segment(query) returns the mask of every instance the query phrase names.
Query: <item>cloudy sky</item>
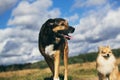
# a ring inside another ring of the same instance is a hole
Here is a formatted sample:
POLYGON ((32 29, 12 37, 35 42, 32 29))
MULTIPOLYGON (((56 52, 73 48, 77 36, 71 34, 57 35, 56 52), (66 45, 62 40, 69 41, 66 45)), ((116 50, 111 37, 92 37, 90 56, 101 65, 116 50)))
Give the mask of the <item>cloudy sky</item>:
POLYGON ((87 52, 97 51, 97 47, 100 45, 110 45, 112 49, 113 48, 120 48, 120 0, 0 0, 0 65, 16 64, 23 63, 34 62, 44 59, 41 55, 38 50, 38 34, 42 24, 48 19, 51 18, 61 17, 66 19, 68 20, 70 25, 74 26, 76 30, 74 34, 72 34, 72 38, 69 42, 69 55, 72 56, 87 52))

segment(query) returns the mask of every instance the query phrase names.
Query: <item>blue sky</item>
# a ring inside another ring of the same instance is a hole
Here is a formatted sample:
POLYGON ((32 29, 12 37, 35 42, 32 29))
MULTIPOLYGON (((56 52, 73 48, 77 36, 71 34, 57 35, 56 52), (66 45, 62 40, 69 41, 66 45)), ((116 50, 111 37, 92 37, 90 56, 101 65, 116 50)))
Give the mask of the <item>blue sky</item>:
POLYGON ((43 58, 38 50, 38 34, 40 29, 42 25, 47 19, 52 18, 61 17, 66 19, 70 22, 68 23, 76 28, 74 34, 70 34, 74 37, 69 41, 69 56, 73 56, 82 53, 97 51, 98 46, 103 45, 110 45, 112 49, 113 48, 120 48, 120 14, 120 0, 1 0, 0 3, 0 38, 0 65, 15 64, 23 63, 27 63, 31 62, 32 63, 41 60, 43 60, 43 58))

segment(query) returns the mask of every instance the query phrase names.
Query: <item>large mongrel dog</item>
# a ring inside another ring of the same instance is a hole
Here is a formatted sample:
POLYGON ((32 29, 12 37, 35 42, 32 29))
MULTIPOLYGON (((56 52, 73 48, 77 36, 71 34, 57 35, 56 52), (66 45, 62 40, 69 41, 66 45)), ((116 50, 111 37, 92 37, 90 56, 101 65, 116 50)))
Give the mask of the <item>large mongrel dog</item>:
POLYGON ((39 49, 41 53, 44 57, 47 63, 50 68, 51 72, 52 71, 54 78, 53 76, 53 80, 59 80, 59 69, 60 59, 60 55, 63 55, 64 59, 65 72, 64 79, 64 80, 68 80, 67 76, 68 72, 68 64, 67 66, 68 58, 68 44, 67 40, 70 40, 71 36, 68 35, 68 33, 73 33, 75 29, 73 27, 69 26, 68 22, 64 19, 60 18, 57 18, 53 19, 49 19, 42 25, 39 35, 39 49))

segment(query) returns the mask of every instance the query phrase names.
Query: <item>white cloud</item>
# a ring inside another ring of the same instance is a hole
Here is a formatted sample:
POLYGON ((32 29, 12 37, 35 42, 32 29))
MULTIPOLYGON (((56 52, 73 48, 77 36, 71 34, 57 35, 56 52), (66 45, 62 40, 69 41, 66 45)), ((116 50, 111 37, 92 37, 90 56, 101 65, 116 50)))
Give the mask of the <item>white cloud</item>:
POLYGON ((104 17, 103 24, 105 24, 105 26, 111 26, 118 27, 119 29, 120 25, 119 27, 120 23, 120 20, 117 19, 120 19, 120 14, 119 16, 120 12, 120 8, 117 8, 119 9, 109 11, 109 12, 105 18, 104 17))
POLYGON ((108 0, 87 0, 84 5, 85 7, 85 5, 90 6, 96 6, 105 4, 107 1, 108 0))
POLYGON ((3 32, 4 35, 1 34, 2 37, 3 35, 3 38, 1 38, 0 43, 1 49, 0 47, 0 52, 1 60, 0 64, 7 64, 20 63, 33 62, 43 59, 42 56, 41 56, 39 51, 35 51, 39 48, 37 47, 38 45, 38 41, 37 43, 38 37, 38 31, 36 31, 29 29, 31 30, 27 29, 23 29, 18 27, 15 28, 5 29, 5 32, 3 32), (5 36, 7 37, 4 37, 5 36))
POLYGON ((16 4, 17 0, 0 0, 0 14, 4 13, 5 11, 11 8, 16 4))
POLYGON ((120 41, 120 33, 118 36, 117 34, 116 40, 120 41))
POLYGON ((69 23, 73 23, 77 22, 78 19, 79 21, 79 15, 78 14, 74 14, 74 15, 64 18, 67 19, 69 23))
POLYGON ((88 7, 99 6, 103 5, 108 1, 106 0, 75 0, 75 2, 72 7, 73 9, 76 8, 88 7))
POLYGON ((52 1, 50 0, 38 0, 32 3, 30 3, 26 1, 21 1, 19 5, 13 10, 11 18, 8 23, 8 25, 13 26, 24 26, 24 28, 27 27, 25 28, 35 29, 39 29, 43 22, 47 19, 52 17, 53 18, 60 16, 60 12, 58 8, 54 8, 50 10, 49 8, 52 6, 52 1))
POLYGON ((119 36, 120 34, 120 19, 119 21, 120 15, 119 16, 120 12, 120 8, 119 7, 116 9, 115 10, 107 6, 104 6, 106 7, 102 9, 97 12, 95 11, 89 12, 91 13, 86 13, 86 16, 82 18, 81 19, 79 24, 77 24, 75 28, 76 28, 74 35, 73 34, 74 38, 70 41, 70 45, 74 45, 72 46, 74 47, 70 46, 70 52, 71 50, 70 54, 76 54, 86 52, 97 51, 97 47, 100 45, 111 45, 112 48, 119 48, 120 46, 119 36), (103 9, 107 10, 105 12, 101 13, 101 12, 105 10, 103 9))

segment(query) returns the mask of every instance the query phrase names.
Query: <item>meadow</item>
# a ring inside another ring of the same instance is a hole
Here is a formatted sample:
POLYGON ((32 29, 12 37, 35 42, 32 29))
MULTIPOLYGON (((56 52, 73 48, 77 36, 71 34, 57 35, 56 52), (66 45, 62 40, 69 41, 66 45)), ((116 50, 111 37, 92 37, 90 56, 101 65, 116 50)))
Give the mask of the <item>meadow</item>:
MULTIPOLYGON (((43 61, 41 61, 33 64, 16 65, 11 65, 6 67, 2 66, 0 68, 0 80, 53 80, 51 79, 52 75, 48 67, 47 68, 47 64, 43 61)), ((69 65, 68 67, 69 71, 68 80, 98 80, 97 77, 96 65, 95 61, 97 56, 97 53, 93 52, 94 53, 83 54, 77 55, 79 56, 70 57, 69 60, 69 65)), ((114 49, 113 52, 117 58, 118 65, 119 64, 120 64, 120 49, 114 49)), ((60 76, 61 80, 63 80, 64 76, 63 77, 64 71, 63 61, 61 61, 60 74, 60 76)), ((120 69, 120 65, 119 65, 119 69, 120 69)))
MULTIPOLYGON (((19 70, 15 71, 1 72, 0 75, 0 80, 51 80, 51 76, 52 76, 50 71, 49 68, 44 68, 46 69, 31 69, 19 70)), ((96 73, 97 73, 95 69, 95 62, 88 62, 86 63, 79 64, 77 63, 78 64, 73 64, 69 65, 69 80, 93 80, 93 79, 95 80, 97 76, 96 73)), ((61 75, 60 76, 61 80, 63 80, 63 76, 62 74, 64 74, 64 68, 62 65, 60 68, 60 73, 61 75)))

